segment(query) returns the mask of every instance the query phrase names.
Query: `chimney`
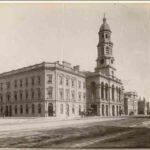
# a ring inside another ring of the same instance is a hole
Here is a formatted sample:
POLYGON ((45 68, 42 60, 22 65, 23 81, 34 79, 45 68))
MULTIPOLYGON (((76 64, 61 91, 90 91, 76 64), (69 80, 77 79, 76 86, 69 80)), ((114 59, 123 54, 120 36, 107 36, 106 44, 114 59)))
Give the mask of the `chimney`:
POLYGON ((79 71, 80 70, 80 66, 78 65, 76 66, 75 66, 72 68, 76 71, 79 71))

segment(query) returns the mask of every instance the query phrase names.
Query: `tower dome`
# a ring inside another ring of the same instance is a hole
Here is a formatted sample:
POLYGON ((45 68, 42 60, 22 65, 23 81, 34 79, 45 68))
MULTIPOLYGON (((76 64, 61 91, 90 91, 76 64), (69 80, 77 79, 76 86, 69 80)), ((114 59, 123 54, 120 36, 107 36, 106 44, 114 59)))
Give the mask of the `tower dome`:
POLYGON ((103 24, 101 25, 100 30, 99 32, 104 31, 110 31, 111 33, 111 30, 108 24, 107 24, 105 16, 104 16, 103 20, 103 24))

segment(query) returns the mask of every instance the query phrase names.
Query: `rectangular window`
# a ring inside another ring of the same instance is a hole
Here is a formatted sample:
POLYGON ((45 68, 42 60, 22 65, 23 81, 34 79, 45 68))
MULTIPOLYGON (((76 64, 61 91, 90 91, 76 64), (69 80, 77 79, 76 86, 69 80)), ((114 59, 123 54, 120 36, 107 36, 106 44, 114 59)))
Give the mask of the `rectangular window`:
POLYGON ((0 89, 2 92, 3 88, 3 83, 0 83, 0 89))
POLYGON ((34 77, 32 77, 31 80, 31 84, 34 85, 34 77))
POLYGON ((69 86, 69 80, 70 79, 66 78, 66 86, 69 86))
POLYGON ((52 80, 53 78, 52 74, 48 74, 47 76, 48 80, 47 82, 48 84, 52 84, 52 80))
POLYGON ((81 86, 81 81, 79 81, 78 83, 78 87, 80 90, 81 86))
POLYGON ((9 89, 10 87, 10 82, 6 82, 6 88, 9 89))
POLYGON ((22 100, 22 91, 20 91, 20 100, 22 100))
POLYGON ((41 83, 41 79, 39 75, 37 78, 38 85, 42 84, 41 83))
POLYGON ((28 99, 28 91, 26 89, 25 94, 26 99, 28 99))
POLYGON ((31 92, 31 96, 33 100, 34 98, 34 90, 32 88, 31 92))
POLYGON ((86 97, 85 93, 83 93, 83 94, 83 98, 85 101, 86 97))
POLYGON ((17 100, 17 92, 15 90, 14 94, 14 98, 16 102, 17 100))
POLYGON ((63 85, 63 77, 61 75, 59 78, 60 85, 63 85))
POLYGON ((76 81, 72 80, 72 87, 76 86, 75 85, 74 81, 75 82, 76 81))
POLYGON ((66 89, 66 99, 69 100, 69 89, 66 89))
POLYGON ((49 87, 48 86, 47 91, 48 98, 52 99, 53 95, 53 87, 49 87))
POLYGON ((0 98, 1 102, 3 102, 3 95, 1 93, 0 98))
POLYGON ((28 86, 28 79, 26 77, 25 82, 26 86, 28 86))
POLYGON ((85 82, 83 82, 83 89, 85 89, 85 82))
POLYGON ((78 95, 79 101, 81 101, 81 92, 79 92, 78 95))
POLYGON ((20 87, 22 87, 22 80, 20 80, 20 87))
POLYGON ((14 87, 17 88, 17 80, 15 80, 14 83, 14 87))
POLYGON ((40 89, 37 89, 38 99, 42 98, 41 97, 41 93, 40 89))
POLYGON ((75 91, 73 91, 71 92, 72 98, 72 100, 75 100, 75 91))
POLYGON ((64 93, 63 89, 59 89, 60 97, 60 99, 63 99, 64 97, 64 93))

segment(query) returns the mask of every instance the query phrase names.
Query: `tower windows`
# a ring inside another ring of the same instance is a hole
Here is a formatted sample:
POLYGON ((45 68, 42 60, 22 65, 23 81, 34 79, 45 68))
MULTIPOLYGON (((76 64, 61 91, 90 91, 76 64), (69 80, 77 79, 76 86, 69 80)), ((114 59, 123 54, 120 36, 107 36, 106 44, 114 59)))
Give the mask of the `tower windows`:
POLYGON ((106 47, 106 55, 109 55, 109 47, 106 47))
POLYGON ((104 64, 104 59, 101 59, 100 64, 104 64))
POLYGON ((106 33, 106 38, 108 38, 108 35, 106 33))
POLYGON ((113 60, 111 60, 111 64, 113 64, 113 60))

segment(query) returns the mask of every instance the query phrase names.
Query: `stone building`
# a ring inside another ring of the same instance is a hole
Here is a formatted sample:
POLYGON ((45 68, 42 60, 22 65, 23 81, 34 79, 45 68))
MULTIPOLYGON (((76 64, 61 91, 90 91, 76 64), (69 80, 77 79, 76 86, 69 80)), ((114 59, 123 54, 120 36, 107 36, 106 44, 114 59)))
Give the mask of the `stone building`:
POLYGON ((23 68, 0 74, 0 115, 3 116, 45 116, 68 117, 78 117, 81 111, 86 110, 86 95, 85 78, 85 74, 81 73, 78 65, 72 68, 70 64, 64 61, 61 65, 59 62, 52 63, 48 63, 44 62, 43 63, 23 68))
POLYGON ((147 102, 147 114, 150 115, 150 102, 147 102))
POLYGON ((113 54, 113 44, 111 40, 111 33, 112 33, 110 28, 106 21, 106 20, 105 16, 103 19, 103 23, 100 28, 98 35, 99 35, 99 41, 97 47, 98 51, 97 64, 94 72, 85 72, 86 76, 87 94, 87 107, 88 109, 92 109, 94 114, 101 116, 116 116, 121 115, 124 111, 124 100, 123 89, 123 85, 120 79, 117 78, 115 74, 116 70, 114 66, 114 59, 115 61, 113 54))
POLYGON ((129 91, 131 92, 125 92, 124 95, 124 111, 125 115, 137 115, 138 113, 138 96, 136 92, 135 92, 129 91))
POLYGON ((143 100, 139 99, 138 104, 138 114, 147 115, 147 103, 144 97, 143 100))

